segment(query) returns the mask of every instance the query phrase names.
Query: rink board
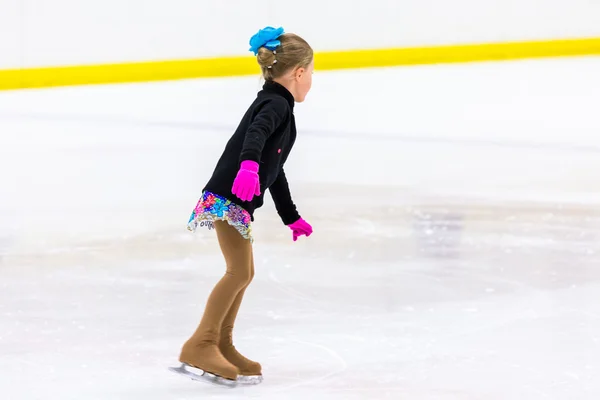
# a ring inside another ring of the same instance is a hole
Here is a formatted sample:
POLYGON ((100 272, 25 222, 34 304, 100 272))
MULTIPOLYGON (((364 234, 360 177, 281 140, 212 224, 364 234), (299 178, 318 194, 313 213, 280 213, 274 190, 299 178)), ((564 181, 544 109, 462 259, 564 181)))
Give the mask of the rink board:
MULTIPOLYGON (((197 78, 213 78, 252 75, 258 75, 259 71, 255 60, 251 55, 226 57, 121 63, 94 65, 78 65, 20 69, 0 70, 0 90, 95 84, 160 81, 197 78)), ((340 51, 317 52, 315 56, 315 69, 320 70, 334 70, 431 64, 496 61, 533 58, 600 55, 600 38, 581 38, 575 39, 497 43, 382 49, 363 49, 340 51)))

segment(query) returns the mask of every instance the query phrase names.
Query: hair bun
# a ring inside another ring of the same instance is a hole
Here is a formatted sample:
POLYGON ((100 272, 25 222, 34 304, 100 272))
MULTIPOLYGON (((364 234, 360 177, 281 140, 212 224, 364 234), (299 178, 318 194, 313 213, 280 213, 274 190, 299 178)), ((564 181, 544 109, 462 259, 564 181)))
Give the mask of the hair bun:
POLYGON ((274 63, 275 65, 276 59, 276 54, 272 51, 264 47, 260 47, 258 52, 257 59, 259 65, 263 68, 267 68, 272 67, 274 63))

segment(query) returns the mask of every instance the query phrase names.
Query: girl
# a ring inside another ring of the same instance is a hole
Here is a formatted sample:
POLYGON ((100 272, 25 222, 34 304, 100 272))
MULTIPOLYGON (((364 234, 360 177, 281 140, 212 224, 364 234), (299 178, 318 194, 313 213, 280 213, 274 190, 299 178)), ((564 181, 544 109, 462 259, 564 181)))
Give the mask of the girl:
POLYGON ((188 229, 195 231, 198 225, 215 229, 226 264, 226 272, 209 295, 204 314, 196 331, 183 346, 179 360, 182 364, 176 371, 192 375, 185 367, 191 365, 215 376, 212 380, 229 383, 260 383, 262 379, 261 365, 242 356, 232 344, 232 331, 244 294, 254 275, 251 223, 254 211, 263 205, 264 191, 269 189, 280 218, 291 229, 294 242, 301 235, 311 236, 312 227, 300 217, 293 202, 283 168, 296 138, 296 130, 293 110, 295 102, 303 102, 311 87, 313 68, 313 51, 307 42, 295 34, 284 33, 283 28, 266 27, 253 36, 249 42, 261 68, 265 83, 229 141, 190 218, 188 229))

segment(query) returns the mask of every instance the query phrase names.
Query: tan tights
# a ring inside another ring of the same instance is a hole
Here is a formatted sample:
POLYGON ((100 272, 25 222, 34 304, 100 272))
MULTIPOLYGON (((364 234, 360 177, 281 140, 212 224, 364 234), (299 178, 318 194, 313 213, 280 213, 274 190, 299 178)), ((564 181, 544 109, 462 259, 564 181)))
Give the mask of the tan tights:
POLYGON ((226 222, 222 221, 215 221, 215 227, 219 243, 226 262, 226 273, 215 286, 208 298, 203 316, 197 329, 184 345, 180 357, 180 361, 194 366, 206 371, 234 380, 237 374, 248 375, 261 375, 261 365, 247 359, 236 351, 232 343, 232 333, 235 321, 246 290, 254 276, 254 267, 252 245, 250 241, 243 238, 237 230, 226 222))

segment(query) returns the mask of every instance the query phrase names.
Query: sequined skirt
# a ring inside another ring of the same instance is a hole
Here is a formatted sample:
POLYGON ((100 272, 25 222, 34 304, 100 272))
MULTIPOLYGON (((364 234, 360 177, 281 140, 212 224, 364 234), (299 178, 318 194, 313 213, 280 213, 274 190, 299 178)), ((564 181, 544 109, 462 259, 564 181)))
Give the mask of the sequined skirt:
POLYGON ((214 221, 220 220, 228 222, 232 226, 246 239, 253 241, 251 222, 251 217, 249 213, 238 205, 219 195, 209 192, 203 192, 189 219, 187 227, 190 231, 195 232, 198 227, 207 227, 209 230, 214 228, 214 221))

